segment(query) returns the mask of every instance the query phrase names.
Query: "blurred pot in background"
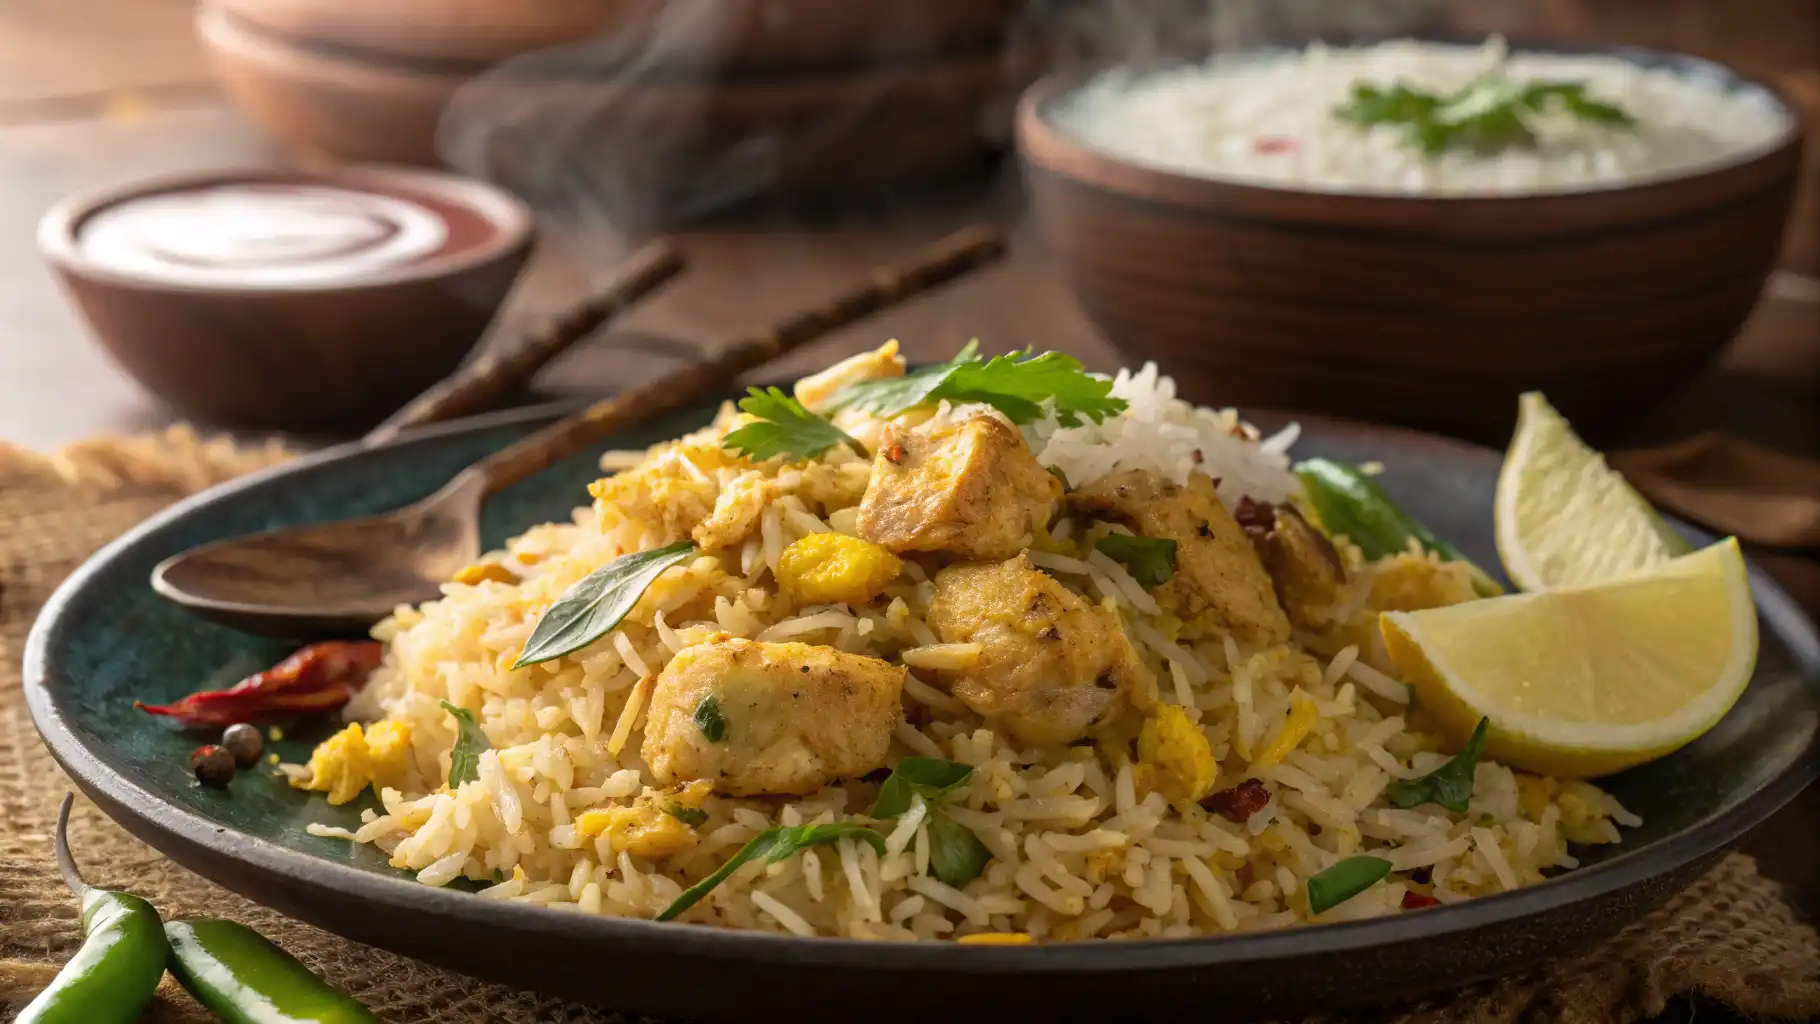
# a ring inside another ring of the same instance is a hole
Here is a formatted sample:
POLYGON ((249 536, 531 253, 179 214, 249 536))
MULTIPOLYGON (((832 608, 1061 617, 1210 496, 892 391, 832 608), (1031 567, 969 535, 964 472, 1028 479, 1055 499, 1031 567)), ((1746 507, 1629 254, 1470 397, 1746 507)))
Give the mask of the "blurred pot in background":
POLYGON ((1009 109, 1018 91, 1045 68, 1025 21, 1026 0, 403 0, 378 5, 352 0, 207 0, 197 9, 198 29, 232 98, 263 129, 294 148, 344 159, 451 164, 537 196, 552 193, 552 182, 592 192, 624 224, 684 220, 757 195, 896 186, 981 163, 1009 139, 1009 109))

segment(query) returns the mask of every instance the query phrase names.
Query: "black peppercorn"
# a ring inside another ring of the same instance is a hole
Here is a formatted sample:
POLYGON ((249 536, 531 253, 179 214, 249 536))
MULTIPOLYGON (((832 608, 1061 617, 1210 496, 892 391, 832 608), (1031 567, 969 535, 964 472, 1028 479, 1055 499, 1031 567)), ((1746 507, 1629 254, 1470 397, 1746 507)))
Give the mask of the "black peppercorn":
POLYGON ((238 768, 248 768, 257 763, 263 751, 263 739, 258 729, 251 725, 240 723, 228 727, 223 733, 221 744, 229 752, 238 768))
POLYGON ((228 751, 217 745, 210 744, 197 747, 190 756, 191 767, 199 781, 206 785, 216 787, 225 787, 232 779, 236 770, 233 756, 228 751))

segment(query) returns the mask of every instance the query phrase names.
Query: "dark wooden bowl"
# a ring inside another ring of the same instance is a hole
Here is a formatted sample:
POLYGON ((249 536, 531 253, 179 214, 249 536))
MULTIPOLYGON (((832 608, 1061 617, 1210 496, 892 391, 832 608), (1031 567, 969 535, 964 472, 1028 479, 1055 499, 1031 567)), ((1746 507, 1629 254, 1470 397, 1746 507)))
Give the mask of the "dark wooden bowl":
MULTIPOLYGON (((1757 156, 1682 177, 1596 191, 1487 198, 1433 198, 1304 191, 1210 180, 1130 164, 1067 137, 1048 120, 1048 107, 1085 79, 1081 73, 1049 77, 1027 91, 1017 114, 1017 138, 1036 214, 1065 278, 1100 329, 1130 359, 1157 359, 1194 401, 1303 408, 1500 442, 1509 435, 1519 392, 1535 388, 1594 434, 1665 398, 1696 375, 1726 346, 1754 306, 1776 259, 1797 182, 1802 140, 1797 118, 1773 148, 1757 156)), ((1770 89, 1698 59, 1625 50, 1626 59, 1692 67, 1748 87, 1770 89)))
POLYGON ((1018 25, 1026 0, 566 0, 390 0, 208 0, 214 5, 260 29, 307 43, 321 44, 422 63, 485 66, 521 53, 594 38, 669 70, 767 71, 845 67, 928 58, 958 49, 972 51, 1001 38, 1018 25))
POLYGON ((112 359, 144 387, 188 416, 223 426, 346 433, 370 426, 455 369, 480 339, 527 257, 534 234, 531 213, 522 203, 492 186, 434 172, 375 168, 343 168, 319 174, 274 171, 210 172, 169 176, 71 197, 51 209, 39 224, 39 249, 112 359), (85 220, 109 206, 137 197, 231 181, 347 185, 412 197, 441 210, 464 210, 498 229, 473 247, 455 249, 354 282, 272 288, 187 286, 125 274, 93 261, 77 245, 85 220))
MULTIPOLYGON (((486 163, 554 156, 545 149, 559 133, 575 147, 560 158, 580 162, 636 197, 639 217, 665 220, 665 213, 692 209, 689 197, 742 175, 741 187, 769 193, 817 193, 830 188, 915 181, 964 166, 1008 141, 1011 106, 1017 94, 1042 69, 1034 51, 1005 52, 996 46, 906 66, 746 79, 652 76, 618 82, 591 77, 491 77, 463 99, 477 107, 498 106, 487 122, 520 135, 523 153, 488 154, 486 163), (991 129, 995 105, 1000 130, 991 129)), ((438 123, 455 92, 473 79, 465 72, 431 70, 302 44, 252 27, 222 10, 204 6, 198 10, 198 27, 228 93, 257 124, 295 150, 323 152, 340 158, 431 165, 438 163, 438 123)))

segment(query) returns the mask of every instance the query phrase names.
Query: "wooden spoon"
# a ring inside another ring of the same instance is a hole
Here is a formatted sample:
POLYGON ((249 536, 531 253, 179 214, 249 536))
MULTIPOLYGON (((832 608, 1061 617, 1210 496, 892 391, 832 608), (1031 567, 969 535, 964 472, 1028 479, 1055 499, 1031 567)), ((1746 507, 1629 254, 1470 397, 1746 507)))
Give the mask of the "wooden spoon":
POLYGON ((729 385, 744 373, 802 345, 998 259, 1005 251, 1004 236, 995 229, 973 228, 953 234, 907 264, 875 270, 868 282, 818 308, 802 311, 762 333, 734 341, 631 392, 602 401, 472 465, 427 499, 385 515, 252 534, 208 544, 171 558, 154 569, 151 582, 158 593, 200 615, 250 633, 297 638, 361 634, 399 606, 437 598, 441 584, 480 555, 479 516, 484 499, 638 422, 675 410, 729 385))

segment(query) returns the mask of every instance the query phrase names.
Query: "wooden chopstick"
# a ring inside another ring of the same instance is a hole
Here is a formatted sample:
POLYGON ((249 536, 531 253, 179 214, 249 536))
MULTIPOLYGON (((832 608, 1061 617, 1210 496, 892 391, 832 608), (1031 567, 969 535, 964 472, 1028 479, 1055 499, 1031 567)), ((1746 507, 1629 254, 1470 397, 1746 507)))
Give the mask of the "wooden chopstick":
POLYGON ((1001 258, 1006 250, 1005 235, 996 228, 979 226, 965 229, 940 240, 909 261, 873 270, 868 281, 818 306, 798 312, 762 332, 734 340, 625 394, 606 399, 485 459, 469 470, 487 477, 486 493, 491 493, 534 474, 619 431, 659 415, 680 409, 710 394, 730 387, 741 375, 833 331, 922 294, 1001 258))
POLYGON ((369 432, 364 439, 369 444, 385 444, 411 428, 494 409, 512 391, 528 383, 538 371, 577 342, 626 312, 646 295, 675 277, 686 265, 676 247, 660 239, 639 249, 599 291, 567 310, 502 355, 484 355, 432 387, 369 432))

